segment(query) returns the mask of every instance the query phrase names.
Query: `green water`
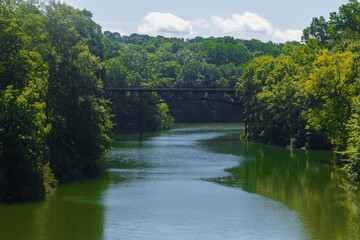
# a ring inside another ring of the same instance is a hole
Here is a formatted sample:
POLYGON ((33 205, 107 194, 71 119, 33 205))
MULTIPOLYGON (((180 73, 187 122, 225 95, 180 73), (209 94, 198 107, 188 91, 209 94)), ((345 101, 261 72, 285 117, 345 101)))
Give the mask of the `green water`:
POLYGON ((218 183, 255 193, 282 203, 299 213, 304 224, 305 230, 313 239, 360 239, 360 193, 355 187, 349 183, 343 173, 329 163, 334 155, 328 151, 320 151, 293 149, 289 149, 240 140, 238 135, 228 135, 204 143, 213 151, 241 156, 245 159, 241 164, 228 170, 232 176, 215 179, 218 183))
POLYGON ((48 195, 44 201, 34 203, 7 205, 0 205, 0 240, 25 240, 62 239, 87 239, 89 240, 102 239, 104 215, 104 207, 101 203, 102 194, 108 183, 104 178, 103 180, 94 180, 87 182, 60 186, 56 191, 48 195))
POLYGON ((126 136, 113 143, 114 148, 106 155, 110 166, 106 176, 102 179, 60 186, 43 201, 28 204, 0 205, 0 240, 49 240, 134 239, 316 239, 360 239, 360 198, 359 191, 352 189, 341 172, 329 164, 333 154, 325 151, 308 151, 282 148, 243 141, 239 139, 239 133, 243 130, 243 126, 238 124, 187 124, 177 126, 169 131, 145 136, 147 140, 139 143, 134 136, 126 136))

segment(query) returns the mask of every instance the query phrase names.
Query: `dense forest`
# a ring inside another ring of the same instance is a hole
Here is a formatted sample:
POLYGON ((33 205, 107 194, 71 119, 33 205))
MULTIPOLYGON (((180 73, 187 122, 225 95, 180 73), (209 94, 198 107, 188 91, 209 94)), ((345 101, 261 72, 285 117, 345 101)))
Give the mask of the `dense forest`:
POLYGON ((305 44, 295 46, 287 45, 283 47, 281 55, 276 57, 268 56, 261 56, 250 62, 243 70, 243 74, 237 85, 245 109, 244 113, 247 137, 268 143, 294 147, 303 147, 315 149, 333 149, 336 153, 336 162, 345 164, 345 168, 352 178, 359 180, 360 166, 360 69, 360 4, 355 0, 351 0, 346 4, 341 6, 338 12, 331 13, 328 21, 323 17, 313 19, 310 26, 304 29, 302 39, 305 44))
MULTIPOLYGON (((225 87, 234 88, 241 78, 244 67, 257 56, 268 55, 276 57, 280 55, 284 44, 276 44, 271 42, 263 43, 257 40, 240 40, 229 37, 204 39, 200 37, 187 40, 177 38, 153 37, 135 34, 123 37, 118 34, 104 31, 104 42, 106 55, 105 60, 105 74, 103 80, 105 86, 117 86, 164 87, 170 88, 193 87, 199 88, 206 87, 214 88, 219 87, 225 87)), ((167 128, 173 123, 173 118, 178 122, 233 122, 242 120, 242 112, 238 106, 234 106, 211 102, 178 102, 170 103, 145 108, 145 129, 150 130, 167 128)), ((135 94, 130 95, 114 93, 108 93, 106 97, 112 100, 111 108, 116 117, 112 119, 116 124, 113 129, 118 133, 137 130, 138 109, 133 106, 120 103, 130 98, 134 103, 140 97, 135 94)), ((145 101, 150 102, 161 96, 154 94, 146 94, 145 101)), ((291 43, 296 45, 299 43, 291 43)))
MULTIPOLYGON (((304 30, 302 42, 289 42, 285 44, 237 39, 231 37, 182 39, 134 34, 125 36, 107 31, 102 32, 101 27, 92 20, 92 15, 89 11, 76 9, 68 5, 54 1, 33 1, 0 0, 0 202, 10 202, 40 199, 59 183, 100 176, 103 168, 102 157, 109 145, 111 133, 120 133, 137 130, 138 109, 123 103, 127 101, 140 102, 139 93, 118 93, 105 91, 106 86, 164 87, 172 88, 187 87, 226 87, 238 89, 236 100, 242 102, 242 108, 206 101, 163 103, 146 107, 144 115, 145 130, 169 129, 175 121, 186 122, 212 122, 245 121, 245 138, 278 145, 322 149, 333 149, 337 154, 337 160, 345 165, 345 169, 353 179, 359 180, 360 164, 360 101, 359 92, 360 4, 354 0, 340 7, 338 12, 331 13, 328 21, 323 17, 313 18, 310 26, 304 30)), ((145 93, 140 101, 151 101, 161 99, 161 95, 154 93, 145 93)))

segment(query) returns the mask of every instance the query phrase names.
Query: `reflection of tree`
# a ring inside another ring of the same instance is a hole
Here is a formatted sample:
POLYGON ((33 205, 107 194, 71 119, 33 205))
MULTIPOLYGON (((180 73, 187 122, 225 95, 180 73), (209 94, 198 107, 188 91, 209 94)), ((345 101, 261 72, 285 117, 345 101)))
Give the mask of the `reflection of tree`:
POLYGON ((47 196, 46 201, 23 205, 4 205, 0 206, 0 239, 51 239, 55 240, 70 239, 80 239, 93 240, 102 239, 103 231, 102 227, 104 220, 104 209, 100 202, 103 191, 108 187, 108 180, 102 179, 77 184, 65 185, 58 187, 56 191, 47 196))
POLYGON ((234 187, 240 187, 246 191, 256 193, 280 202, 295 210, 300 213, 305 222, 306 231, 314 237, 318 239, 360 239, 359 219, 360 221, 359 200, 359 192, 348 187, 345 176, 329 163, 332 158, 332 153, 325 151, 307 151, 296 149, 288 149, 258 144, 253 142, 239 141, 235 142, 231 141, 218 141, 209 143, 217 151, 245 156, 245 160, 238 166, 228 171, 232 173, 232 176, 215 180, 223 184, 234 187))

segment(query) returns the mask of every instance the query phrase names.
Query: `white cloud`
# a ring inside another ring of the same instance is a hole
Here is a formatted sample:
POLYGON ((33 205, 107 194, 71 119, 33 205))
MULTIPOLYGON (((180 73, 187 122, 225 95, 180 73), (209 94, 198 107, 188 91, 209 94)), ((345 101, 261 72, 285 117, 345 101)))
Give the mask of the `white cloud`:
POLYGON ((277 29, 274 33, 274 37, 283 41, 300 41, 303 32, 300 30, 294 30, 288 29, 285 31, 281 31, 277 29))
POLYGON ((208 21, 207 21, 203 19, 198 19, 200 18, 196 19, 196 20, 191 22, 191 24, 194 26, 192 27, 206 28, 210 28, 211 26, 208 21))
POLYGON ((225 33, 232 32, 247 32, 266 33, 271 34, 272 32, 272 25, 264 18, 256 14, 248 12, 243 13, 245 14, 233 14, 231 18, 224 19, 220 17, 214 16, 212 17, 212 21, 219 29, 225 33))
POLYGON ((238 32, 243 33, 260 33, 265 34, 281 41, 301 41, 302 31, 289 29, 282 31, 273 27, 271 23, 261 16, 250 12, 246 12, 242 14, 233 14, 231 18, 227 18, 225 19, 214 15, 211 19, 213 24, 224 33, 234 33, 238 32))
POLYGON ((183 19, 170 13, 150 12, 144 18, 138 28, 138 32, 142 34, 157 35, 166 35, 170 36, 183 35, 192 35, 196 34, 195 31, 203 34, 200 35, 214 35, 219 36, 226 33, 238 37, 243 36, 259 38, 264 41, 271 40, 277 40, 282 42, 295 40, 300 41, 301 39, 302 31, 289 29, 282 31, 274 27, 268 20, 261 16, 254 13, 248 12, 241 14, 234 14, 229 18, 223 18, 216 16, 212 16, 211 20, 197 19, 189 21, 183 19))
POLYGON ((142 24, 138 28, 139 33, 152 35, 162 33, 185 34, 194 34, 193 29, 192 23, 174 15, 170 13, 150 12, 145 17, 142 21, 142 24))

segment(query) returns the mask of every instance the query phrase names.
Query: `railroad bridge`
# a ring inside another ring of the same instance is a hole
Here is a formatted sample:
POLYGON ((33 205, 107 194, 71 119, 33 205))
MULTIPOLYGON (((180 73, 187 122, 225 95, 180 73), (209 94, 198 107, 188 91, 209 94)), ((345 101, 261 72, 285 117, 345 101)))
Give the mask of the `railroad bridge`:
POLYGON ((154 105, 162 103, 181 101, 192 100, 210 101, 219 102, 236 105, 241 105, 238 98, 236 96, 237 90, 234 88, 197 88, 193 87, 173 88, 163 88, 141 87, 126 87, 108 86, 104 88, 107 93, 111 93, 115 92, 122 93, 121 103, 135 106, 139 108, 139 139, 143 141, 143 107, 154 105), (151 98, 145 96, 149 93, 156 93, 156 97, 152 96, 151 98), (135 94, 137 97, 130 97, 135 94))

